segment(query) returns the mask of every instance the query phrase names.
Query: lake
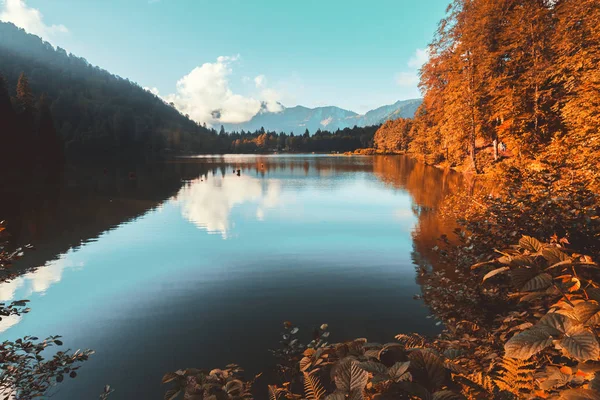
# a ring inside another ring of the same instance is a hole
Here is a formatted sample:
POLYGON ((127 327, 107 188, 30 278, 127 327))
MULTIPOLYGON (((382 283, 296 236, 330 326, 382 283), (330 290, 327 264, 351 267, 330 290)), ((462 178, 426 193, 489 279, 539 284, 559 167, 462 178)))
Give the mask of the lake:
POLYGON ((426 305, 413 297, 421 293, 417 268, 441 268, 434 247, 439 236, 450 229, 434 213, 442 198, 460 187, 461 175, 422 165, 402 156, 356 156, 294 155, 186 157, 167 162, 120 165, 69 166, 65 171, 40 180, 28 179, 1 185, 0 219, 5 219, 14 244, 35 244, 14 267, 21 275, 13 281, 0 284, 0 300, 30 299, 31 312, 21 318, 11 317, 0 321, 0 341, 30 335, 41 337, 61 334, 67 349, 90 348, 96 351, 74 380, 68 379, 52 391, 54 399, 96 399, 107 383, 115 389, 110 399, 162 399, 165 388, 160 382, 163 373, 186 367, 215 368, 236 362, 246 369, 248 377, 274 367, 275 361, 267 349, 277 348, 283 321, 289 320, 299 328, 306 343, 314 327, 327 322, 333 342, 365 337, 374 342, 391 342, 397 333, 417 332, 432 335, 442 330, 426 305))

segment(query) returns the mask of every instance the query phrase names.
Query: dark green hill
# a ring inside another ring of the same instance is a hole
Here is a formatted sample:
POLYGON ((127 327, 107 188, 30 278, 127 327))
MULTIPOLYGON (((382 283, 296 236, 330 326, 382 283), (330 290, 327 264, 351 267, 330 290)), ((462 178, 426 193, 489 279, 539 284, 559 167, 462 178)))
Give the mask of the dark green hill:
POLYGON ((145 152, 184 151, 195 152, 220 152, 219 138, 215 131, 204 128, 181 114, 174 108, 135 83, 92 65, 84 59, 68 53, 63 48, 56 48, 34 35, 29 34, 12 24, 0 22, 0 74, 4 76, 9 94, 15 96, 17 80, 22 72, 27 76, 33 94, 37 99, 43 93, 47 94, 56 130, 63 141, 67 156, 78 156, 126 154, 145 152))

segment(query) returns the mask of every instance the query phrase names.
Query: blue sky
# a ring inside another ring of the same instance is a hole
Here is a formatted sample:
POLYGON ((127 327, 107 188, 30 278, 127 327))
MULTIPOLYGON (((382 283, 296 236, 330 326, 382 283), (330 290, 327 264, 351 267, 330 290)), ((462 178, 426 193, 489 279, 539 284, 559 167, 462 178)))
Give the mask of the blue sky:
POLYGON ((252 0, 0 0, 0 19, 10 21, 112 72, 152 89, 198 120, 206 118, 206 110, 216 106, 231 110, 227 117, 233 121, 247 118, 255 110, 257 101, 267 101, 275 110, 277 101, 289 107, 299 104, 311 107, 333 105, 360 112, 399 100, 418 96, 416 70, 426 57, 425 49, 445 11, 448 0, 342 0, 252 0))

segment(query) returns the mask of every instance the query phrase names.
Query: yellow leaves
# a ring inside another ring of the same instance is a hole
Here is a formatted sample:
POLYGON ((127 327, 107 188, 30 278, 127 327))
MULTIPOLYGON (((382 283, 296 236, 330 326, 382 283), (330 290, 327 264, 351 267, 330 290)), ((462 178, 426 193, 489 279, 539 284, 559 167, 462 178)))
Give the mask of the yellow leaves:
POLYGON ((560 369, 560 372, 567 375, 572 375, 573 373, 573 371, 571 367, 566 366, 562 366, 560 369))

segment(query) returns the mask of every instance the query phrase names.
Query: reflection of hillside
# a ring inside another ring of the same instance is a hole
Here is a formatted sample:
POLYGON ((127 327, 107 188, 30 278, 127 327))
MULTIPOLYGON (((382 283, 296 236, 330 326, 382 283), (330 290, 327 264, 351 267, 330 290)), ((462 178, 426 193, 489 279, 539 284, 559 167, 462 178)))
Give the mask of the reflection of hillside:
POLYGON ((0 219, 5 219, 13 242, 17 245, 34 243, 37 250, 28 252, 24 258, 16 265, 21 269, 42 265, 68 250, 96 237, 103 232, 124 222, 140 216, 175 194, 181 185, 182 178, 194 178, 205 171, 199 166, 174 165, 138 165, 126 167, 97 167, 93 168, 81 167, 69 169, 61 174, 55 174, 52 180, 46 179, 40 182, 25 181, 18 185, 3 186, 0 195, 0 219))
POLYGON ((440 244, 439 239, 443 234, 450 237, 455 225, 448 221, 441 220, 437 215, 436 211, 443 200, 446 196, 461 188, 462 182, 462 175, 448 170, 441 170, 437 168, 431 167, 402 156, 388 156, 384 157, 376 157, 373 164, 374 172, 383 182, 397 188, 405 190, 410 194, 413 200, 413 210, 417 216, 418 221, 413 234, 413 260, 417 266, 439 266, 444 263, 438 252, 432 249, 440 244))

